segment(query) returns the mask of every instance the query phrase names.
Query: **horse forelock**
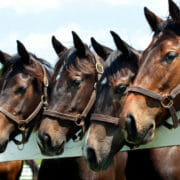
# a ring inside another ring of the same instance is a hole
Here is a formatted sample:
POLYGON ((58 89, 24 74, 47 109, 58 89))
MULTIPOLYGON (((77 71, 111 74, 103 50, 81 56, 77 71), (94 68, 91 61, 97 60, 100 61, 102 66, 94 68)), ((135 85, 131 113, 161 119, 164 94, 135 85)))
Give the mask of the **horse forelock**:
MULTIPOLYGON (((134 63, 132 58, 130 61, 129 61, 127 57, 122 55, 121 51, 117 50, 111 53, 105 63, 105 70, 103 75, 101 79, 101 82, 104 81, 105 78, 109 80, 112 79, 110 80, 116 81, 123 76, 129 76, 129 73, 126 71, 132 71, 130 72, 135 74, 134 75, 136 74, 138 69, 138 66, 135 60, 134 63)), ((107 82, 108 84, 108 81, 107 82)))
POLYGON ((56 64, 55 67, 53 77, 54 75, 53 79, 56 79, 57 76, 61 74, 62 71, 66 69, 67 71, 71 73, 76 72, 82 72, 84 74, 92 74, 94 72, 95 68, 95 62, 93 54, 89 51, 87 51, 86 57, 79 57, 77 53, 77 50, 73 47, 64 52, 64 53, 60 58, 56 64))
POLYGON ((44 73, 43 75, 42 73, 43 71, 41 66, 44 66, 46 71, 46 74, 49 81, 50 75, 50 74, 48 70, 51 69, 51 65, 46 61, 42 59, 38 58, 33 54, 29 53, 35 60, 31 60, 33 61, 28 65, 25 64, 19 55, 12 56, 10 60, 9 59, 3 67, 2 72, 6 72, 4 77, 3 75, 3 79, 4 78, 7 80, 11 77, 20 72, 27 74, 28 74, 33 77, 38 79, 41 83, 43 80, 44 73))

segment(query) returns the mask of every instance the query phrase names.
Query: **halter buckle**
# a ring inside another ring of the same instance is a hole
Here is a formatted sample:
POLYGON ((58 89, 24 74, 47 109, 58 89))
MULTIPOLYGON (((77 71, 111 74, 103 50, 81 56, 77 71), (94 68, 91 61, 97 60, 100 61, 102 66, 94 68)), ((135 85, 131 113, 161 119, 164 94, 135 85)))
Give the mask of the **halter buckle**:
POLYGON ((18 125, 18 129, 22 132, 26 131, 25 130, 25 120, 20 120, 18 125))
POLYGON ((43 82, 45 87, 48 87, 49 85, 48 80, 46 76, 44 76, 44 82, 43 82))
POLYGON ((162 98, 162 100, 160 101, 163 108, 169 109, 173 104, 173 98, 172 100, 171 96, 167 95, 163 95, 162 98))
POLYGON ((103 74, 104 73, 104 69, 102 65, 100 63, 96 63, 96 71, 101 74, 103 74))

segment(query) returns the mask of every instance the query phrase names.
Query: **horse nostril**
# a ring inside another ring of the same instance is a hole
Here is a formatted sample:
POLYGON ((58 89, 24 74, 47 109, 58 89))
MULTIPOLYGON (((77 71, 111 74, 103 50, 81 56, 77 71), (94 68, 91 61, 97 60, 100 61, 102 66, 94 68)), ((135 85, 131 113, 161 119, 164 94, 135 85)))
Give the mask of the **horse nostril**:
POLYGON ((154 128, 154 124, 152 124, 149 126, 149 130, 150 130, 154 128))
POLYGON ((94 150, 95 149, 89 148, 87 148, 87 160, 92 164, 97 164, 97 159, 96 154, 94 150))
POLYGON ((51 146, 51 138, 49 134, 48 133, 44 133, 42 134, 38 134, 40 141, 41 139, 42 144, 46 145, 45 144, 48 146, 51 146))
POLYGON ((132 114, 128 114, 125 124, 126 128, 128 132, 128 134, 131 138, 132 137, 137 135, 137 131, 136 122, 134 116, 132 114))

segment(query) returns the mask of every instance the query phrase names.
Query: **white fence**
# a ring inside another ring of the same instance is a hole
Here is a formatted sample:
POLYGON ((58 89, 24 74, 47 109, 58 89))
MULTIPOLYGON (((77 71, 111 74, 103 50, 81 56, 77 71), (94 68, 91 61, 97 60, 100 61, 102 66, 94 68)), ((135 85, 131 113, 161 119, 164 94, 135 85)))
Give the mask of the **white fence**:
MULTIPOLYGON (((18 150, 16 145, 12 142, 9 143, 7 148, 5 152, 0 154, 0 161, 20 160, 29 159, 39 159, 63 157, 72 157, 81 156, 82 154, 82 150, 83 140, 75 143, 71 141, 70 141, 66 144, 64 153, 63 154, 59 156, 55 156, 51 157, 42 155, 37 144, 36 139, 36 133, 33 133, 30 138, 29 142, 27 143, 22 151, 18 150)), ((171 130, 168 129, 163 126, 156 130, 155 137, 152 142, 149 143, 145 145, 143 145, 137 148, 138 149, 152 148, 159 147, 167 146, 180 145, 180 125, 178 128, 171 130)), ((129 148, 125 146, 121 151, 130 150, 129 148)), ((178 112, 179 118, 180 116, 180 112, 178 112)), ((171 122, 173 120, 169 119, 170 123, 171 122)))

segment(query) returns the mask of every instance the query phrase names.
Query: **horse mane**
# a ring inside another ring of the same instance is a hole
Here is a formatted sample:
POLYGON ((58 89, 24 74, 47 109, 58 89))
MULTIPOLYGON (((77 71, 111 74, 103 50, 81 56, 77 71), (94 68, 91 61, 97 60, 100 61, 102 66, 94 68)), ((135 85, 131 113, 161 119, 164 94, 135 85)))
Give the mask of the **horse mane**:
POLYGON ((157 29, 155 33, 159 33, 167 30, 171 30, 175 32, 176 34, 180 35, 180 31, 178 30, 180 25, 180 24, 176 22, 169 16, 165 19, 167 20, 162 21, 157 27, 157 29))
MULTIPOLYGON (((105 62, 104 69, 105 69, 103 75, 101 79, 103 79, 108 76, 111 76, 115 78, 118 78, 118 75, 122 68, 124 68, 127 64, 131 64, 126 61, 128 61, 128 57, 125 57, 122 53, 121 51, 117 50, 114 51, 110 54, 105 62)), ((133 72, 137 73, 136 72, 138 68, 138 66, 135 60, 134 63, 130 63, 132 64, 132 68, 131 66, 128 66, 128 68, 131 68, 133 72)), ((133 58, 131 58, 130 61, 133 62, 133 58)))
MULTIPOLYGON (((20 71, 31 74, 33 76, 37 78, 39 78, 40 75, 39 72, 35 71, 33 67, 24 66, 23 62, 22 62, 21 58, 18 54, 13 56, 8 60, 7 60, 5 64, 3 65, 2 72, 2 76, 4 75, 12 69, 12 70, 8 75, 6 78, 7 78, 14 75, 15 74, 19 71, 20 71)), ((52 70, 51 64, 46 61, 46 60, 39 58, 35 55, 31 53, 28 54, 30 55, 34 58, 39 62, 44 65, 47 69, 46 70, 48 74, 48 79, 50 76, 50 74, 48 70, 52 70)))
POLYGON ((34 54, 32 53, 28 53, 32 56, 42 64, 46 66, 48 69, 52 70, 53 69, 51 65, 48 61, 38 57, 34 54))

